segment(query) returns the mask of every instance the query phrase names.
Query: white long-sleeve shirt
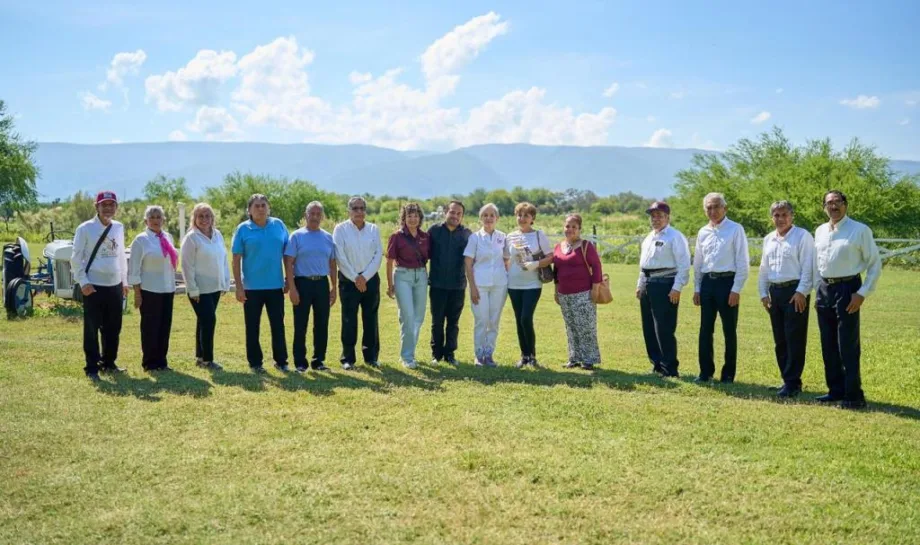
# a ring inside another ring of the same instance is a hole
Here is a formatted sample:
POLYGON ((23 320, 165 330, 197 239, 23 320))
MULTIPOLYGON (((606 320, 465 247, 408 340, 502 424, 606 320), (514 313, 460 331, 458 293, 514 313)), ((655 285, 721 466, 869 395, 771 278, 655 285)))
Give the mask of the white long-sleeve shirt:
POLYGON ((640 261, 639 265, 640 271, 637 287, 642 290, 646 283, 646 276, 642 273, 642 269, 676 269, 676 274, 672 290, 679 291, 689 282, 690 276, 691 260, 688 242, 685 236, 673 227, 669 225, 660 231, 652 230, 641 243, 640 261))
POLYGON ((823 278, 838 278, 857 275, 866 272, 861 288, 856 292, 865 298, 874 291, 881 272, 881 262, 880 255, 871 230, 868 226, 845 216, 833 229, 828 222, 818 227, 815 234, 817 274, 823 278))
POLYGON ((716 273, 734 271, 735 275, 731 291, 737 293, 741 292, 749 274, 749 256, 747 240, 743 226, 725 217, 718 225, 707 224, 699 230, 696 241, 693 261, 694 277, 694 289, 696 293, 700 292, 703 274, 712 272, 716 273))
POLYGON ((349 280, 353 282, 360 274, 368 281, 378 273, 382 258, 383 250, 378 228, 375 224, 366 222, 361 230, 349 219, 335 226, 333 233, 333 240, 336 248, 335 253, 338 270, 349 280))
POLYGON ((508 286, 508 274, 505 264, 505 259, 510 257, 509 251, 506 245, 506 234, 496 229, 490 234, 483 228, 470 235, 463 255, 473 259, 473 277, 477 287, 508 286))
POLYGON ((775 283, 783 283, 795 280, 799 281, 796 291, 807 296, 813 288, 814 256, 814 239, 808 231, 793 225, 784 237, 780 237, 775 230, 765 237, 763 243, 763 250, 758 279, 758 286, 761 299, 769 295, 769 285, 775 283))
MULTIPOLYGON (((149 229, 147 229, 137 235, 131 246, 131 257, 129 261, 128 284, 132 286, 140 285, 142 290, 155 293, 172 293, 176 292, 175 271, 169 257, 164 255, 159 238, 156 233, 149 229)), ((173 245, 172 236, 166 231, 162 231, 163 236, 173 245)))
POLYGON ((84 270, 93 250, 102 234, 106 228, 97 216, 93 219, 85 222, 78 226, 74 234, 73 254, 71 260, 71 267, 74 278, 81 286, 90 285, 108 287, 120 284, 127 286, 127 259, 125 249, 125 234, 123 224, 117 221, 111 220, 112 227, 101 246, 88 272, 84 270))
POLYGON ((212 229, 211 239, 196 228, 192 228, 185 236, 182 241, 180 253, 182 274, 185 282, 187 295, 194 298, 204 294, 228 291, 230 286, 230 273, 227 253, 222 235, 218 229, 212 229))

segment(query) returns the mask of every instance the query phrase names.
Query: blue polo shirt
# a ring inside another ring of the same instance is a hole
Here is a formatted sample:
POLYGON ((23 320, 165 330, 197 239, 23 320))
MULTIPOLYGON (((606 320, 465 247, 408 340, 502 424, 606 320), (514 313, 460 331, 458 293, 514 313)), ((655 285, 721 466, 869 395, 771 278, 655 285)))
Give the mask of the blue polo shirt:
POLYGON ((269 217, 264 227, 259 226, 251 220, 244 221, 237 227, 233 237, 232 246, 232 254, 242 256, 242 279, 246 290, 282 289, 284 286, 283 255, 288 242, 288 232, 282 220, 273 217, 269 217))
POLYGON ((327 276, 330 272, 329 261, 335 257, 335 247, 332 235, 326 231, 321 229, 314 231, 310 231, 305 226, 291 233, 288 245, 283 255, 294 258, 294 276, 327 276))

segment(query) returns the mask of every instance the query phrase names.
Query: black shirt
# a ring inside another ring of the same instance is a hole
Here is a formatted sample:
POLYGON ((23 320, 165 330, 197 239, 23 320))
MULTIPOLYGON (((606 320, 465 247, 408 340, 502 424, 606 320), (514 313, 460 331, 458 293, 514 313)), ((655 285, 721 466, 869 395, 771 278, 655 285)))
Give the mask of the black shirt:
POLYGON ((430 239, 430 258, 429 285, 434 288, 447 289, 466 289, 466 283, 463 254, 472 231, 460 224, 452 232, 443 222, 430 227, 428 231, 430 239))

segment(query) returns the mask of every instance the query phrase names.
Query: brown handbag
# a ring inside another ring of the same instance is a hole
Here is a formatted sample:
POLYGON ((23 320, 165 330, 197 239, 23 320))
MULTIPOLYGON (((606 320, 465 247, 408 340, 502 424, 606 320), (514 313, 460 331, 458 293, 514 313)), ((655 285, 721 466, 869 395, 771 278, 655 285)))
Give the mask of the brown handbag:
MULTIPOLYGON (((601 283, 597 284, 592 283, 591 294, 591 299, 594 304, 608 304, 612 302, 612 294, 609 285, 609 275, 605 273, 602 275, 602 279, 601 283)), ((589 271, 589 275, 593 280, 593 269, 587 262, 585 246, 589 242, 583 241, 581 249, 585 264, 589 271)))

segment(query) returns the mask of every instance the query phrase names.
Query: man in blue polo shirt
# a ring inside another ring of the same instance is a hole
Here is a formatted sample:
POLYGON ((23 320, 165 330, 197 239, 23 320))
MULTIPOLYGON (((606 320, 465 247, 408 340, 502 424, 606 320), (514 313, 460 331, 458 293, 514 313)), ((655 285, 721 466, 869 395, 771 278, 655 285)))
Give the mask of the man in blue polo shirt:
POLYGON ((245 331, 247 359, 253 372, 263 373, 263 354, 259 339, 262 308, 266 308, 270 324, 272 341, 272 353, 275 367, 285 373, 288 369, 284 322, 284 295, 286 290, 283 273, 283 254, 288 242, 288 231, 281 220, 269 216, 270 208, 267 196, 255 193, 249 200, 248 211, 250 219, 241 223, 235 231, 232 244, 234 279, 236 283, 236 297, 244 306, 245 331))

